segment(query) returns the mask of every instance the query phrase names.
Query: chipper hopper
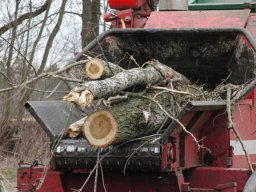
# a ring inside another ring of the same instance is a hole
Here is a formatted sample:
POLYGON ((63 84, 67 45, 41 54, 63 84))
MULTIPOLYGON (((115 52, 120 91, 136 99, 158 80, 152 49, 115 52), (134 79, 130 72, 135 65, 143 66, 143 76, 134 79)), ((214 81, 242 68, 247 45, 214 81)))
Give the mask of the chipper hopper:
MULTIPOLYGON (((18 190, 23 191, 53 191, 57 192, 70 191, 81 188, 84 182, 88 179, 82 191, 93 191, 95 183, 94 177, 90 173, 94 171, 98 157, 101 161, 101 169, 97 185, 97 191, 129 191, 133 192, 204 191, 248 191, 248 187, 256 188, 252 173, 256 160, 256 114, 255 110, 256 100, 255 78, 256 72, 256 48, 251 36, 245 29, 231 28, 227 29, 134 29, 112 30, 106 32, 98 37, 85 48, 75 59, 76 61, 86 59, 89 55, 93 57, 100 55, 109 62, 117 64, 125 69, 139 67, 129 60, 131 54, 136 60, 137 64, 141 65, 150 60, 155 59, 184 75, 193 83, 203 85, 204 89, 212 90, 221 83, 245 86, 236 94, 231 96, 232 122, 242 138, 238 139, 233 127, 229 125, 226 100, 211 100, 189 101, 176 117, 197 140, 202 148, 198 149, 198 146, 191 135, 184 131, 178 121, 171 119, 167 119, 164 125, 163 130, 157 137, 159 142, 149 142, 140 147, 143 141, 139 140, 113 145, 100 149, 91 146, 84 137, 76 139, 66 138, 63 133, 68 126, 93 111, 93 106, 81 110, 64 101, 29 101, 25 106, 38 122, 49 137, 52 143, 51 160, 47 166, 39 165, 36 161, 32 165, 20 163, 18 170, 18 190), (244 148, 250 160, 248 164, 244 148)), ((69 83, 71 89, 76 85, 69 83)))

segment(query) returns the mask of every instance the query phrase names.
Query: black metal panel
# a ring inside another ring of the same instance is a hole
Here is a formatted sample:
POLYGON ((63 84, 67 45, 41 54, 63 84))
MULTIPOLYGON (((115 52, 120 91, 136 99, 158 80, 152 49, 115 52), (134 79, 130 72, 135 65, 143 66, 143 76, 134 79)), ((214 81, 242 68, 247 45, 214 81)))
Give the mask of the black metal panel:
MULTIPOLYGON (((126 171, 138 172, 136 171, 145 172, 157 172, 161 171, 161 146, 158 142, 152 143, 150 141, 146 142, 144 141, 138 141, 132 142, 125 144, 116 145, 101 149, 100 154, 100 158, 104 157, 101 162, 104 171, 111 171, 123 172, 125 168, 126 171)), ((58 146, 55 150, 55 162, 57 167, 61 169, 76 169, 81 168, 91 170, 95 165, 97 158, 97 153, 98 149, 92 146, 84 139, 80 139, 74 140, 69 139, 65 140, 62 140, 58 146)))
POLYGON ((25 104, 26 109, 32 114, 32 115, 44 130, 52 141, 54 141, 57 136, 69 125, 74 122, 84 117, 86 114, 75 107, 73 107, 70 103, 63 101, 30 101, 25 104))

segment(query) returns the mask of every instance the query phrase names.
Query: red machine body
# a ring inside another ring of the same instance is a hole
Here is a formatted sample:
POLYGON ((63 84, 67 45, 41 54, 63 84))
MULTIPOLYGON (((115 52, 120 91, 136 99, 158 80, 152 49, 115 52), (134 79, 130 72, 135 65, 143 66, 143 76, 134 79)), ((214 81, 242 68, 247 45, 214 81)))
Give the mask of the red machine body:
POLYGON ((122 9, 139 8, 146 3, 146 0, 128 0, 124 1, 116 0, 109 0, 109 4, 110 8, 115 9, 122 9))
POLYGON ((113 28, 143 28, 146 23, 149 16, 153 9, 152 5, 150 6, 147 2, 146 0, 132 0, 126 1, 114 0, 110 0, 109 2, 109 6, 114 9, 118 9, 110 13, 108 13, 104 16, 104 20, 107 22, 111 22, 113 28))
MULTIPOLYGON (((228 129, 228 123, 226 111, 226 103, 221 102, 213 103, 199 103, 195 102, 188 106, 185 112, 180 114, 179 119, 196 138, 200 138, 200 145, 203 146, 200 150, 191 136, 182 132, 182 130, 178 125, 172 124, 168 127, 169 133, 168 137, 162 146, 160 155, 161 159, 160 172, 129 172, 125 174, 108 171, 104 172, 104 184, 102 180, 98 181, 99 186, 97 191, 104 191, 104 185, 108 191, 115 192, 123 191, 140 192, 161 192, 216 191, 231 192, 243 191, 245 185, 252 174, 242 147, 232 129, 228 129)), ((112 21, 112 28, 139 28, 143 27, 149 30, 154 30, 154 34, 160 29, 166 28, 177 29, 177 34, 182 32, 182 30, 192 29, 196 31, 202 29, 224 29, 231 28, 235 30, 243 28, 247 29, 251 32, 252 36, 248 37, 239 35, 241 44, 245 46, 249 51, 253 51, 253 39, 256 39, 255 15, 250 15, 250 10, 222 11, 199 11, 151 12, 153 11, 145 0, 131 0, 127 1, 119 0, 109 0, 110 7, 117 9, 115 13, 108 14, 104 17, 106 21, 112 21)), ((91 170, 83 169, 61 169, 56 167, 53 158, 53 163, 49 167, 43 184, 41 188, 37 189, 39 181, 42 177, 45 167, 36 164, 30 165, 20 163, 18 171, 18 189, 23 192, 35 191, 44 192, 50 191, 61 192, 68 192, 81 187, 91 170)), ((256 162, 256 89, 253 85, 240 96, 233 108, 233 121, 242 138, 248 154, 254 167, 256 162)), ((104 41, 102 45, 106 44, 116 52, 116 45, 115 38, 110 34, 104 41)), ((89 179, 84 191, 93 191, 94 183, 94 177, 89 179)), ((141 39, 152 46, 158 46, 153 43, 148 43, 147 38, 142 35, 141 39)), ((119 41, 124 42, 120 37, 119 41)), ((203 54, 204 50, 200 50, 203 54)))

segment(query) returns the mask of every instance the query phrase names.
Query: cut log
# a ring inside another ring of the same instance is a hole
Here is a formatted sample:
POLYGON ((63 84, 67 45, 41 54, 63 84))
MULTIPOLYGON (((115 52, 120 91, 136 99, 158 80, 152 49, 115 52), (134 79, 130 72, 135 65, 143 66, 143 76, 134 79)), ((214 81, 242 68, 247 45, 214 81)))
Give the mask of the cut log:
MULTIPOLYGON (((162 81, 166 79, 172 79, 184 81, 189 82, 187 78, 166 65, 162 64, 158 60, 154 60, 150 62, 145 68, 135 68, 121 72, 112 77, 103 80, 86 82, 79 87, 77 87, 72 91, 82 93, 86 90, 86 94, 81 94, 80 98, 85 96, 91 99, 83 98, 79 100, 88 101, 88 102, 83 104, 76 103, 83 108, 91 105, 92 100, 102 98, 104 98, 118 94, 121 91, 136 85, 141 85, 143 86, 152 85, 162 81)), ((68 99, 68 96, 64 99, 71 102, 74 102, 68 99)))
MULTIPOLYGON (((136 137, 147 135, 156 132, 160 128, 164 121, 166 117, 165 113, 154 103, 151 103, 150 100, 144 99, 134 98, 130 98, 125 102, 119 103, 109 108, 103 110, 99 110, 92 113, 88 116, 84 123, 83 131, 87 139, 91 145, 98 147, 105 147, 111 144, 124 142, 136 137)), ((166 92, 155 96, 157 92, 150 91, 146 96, 153 98, 167 110, 172 106, 174 102, 172 94, 166 92)))
POLYGON ((124 69, 120 67, 119 66, 109 62, 108 63, 102 60, 97 58, 93 58, 88 62, 86 63, 85 68, 85 75, 88 79, 95 80, 101 79, 103 78, 107 78, 112 76, 120 72, 124 71, 124 69))
POLYGON ((118 123, 115 118, 110 112, 103 110, 99 110, 89 115, 86 121, 85 120, 83 131, 86 136, 86 137, 91 144, 98 147, 102 147, 107 145, 108 144, 112 143, 115 138, 118 131, 118 123))
POLYGON ((71 138, 75 138, 79 136, 81 134, 84 122, 86 118, 86 117, 83 118, 71 124, 68 129, 67 133, 70 139, 71 138))

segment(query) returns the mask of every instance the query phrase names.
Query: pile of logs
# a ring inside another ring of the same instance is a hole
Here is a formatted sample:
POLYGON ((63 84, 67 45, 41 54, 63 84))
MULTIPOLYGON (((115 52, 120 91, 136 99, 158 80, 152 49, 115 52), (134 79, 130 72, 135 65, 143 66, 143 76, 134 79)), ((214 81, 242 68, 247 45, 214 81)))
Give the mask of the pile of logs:
POLYGON ((105 147, 109 145, 127 141, 131 139, 150 134, 158 133, 162 128, 167 116, 163 109, 175 117, 180 111, 182 106, 191 99, 199 99, 213 94, 195 86, 183 75, 156 60, 149 61, 141 67, 126 70, 112 63, 106 62, 102 60, 93 58, 86 64, 83 70, 86 80, 64 97, 64 100, 74 103, 78 107, 82 109, 94 105, 95 110, 82 119, 70 125, 68 132, 69 138, 76 138, 80 136, 85 136, 91 145, 98 147, 105 147), (97 105, 93 104, 95 100, 98 100, 97 105))

